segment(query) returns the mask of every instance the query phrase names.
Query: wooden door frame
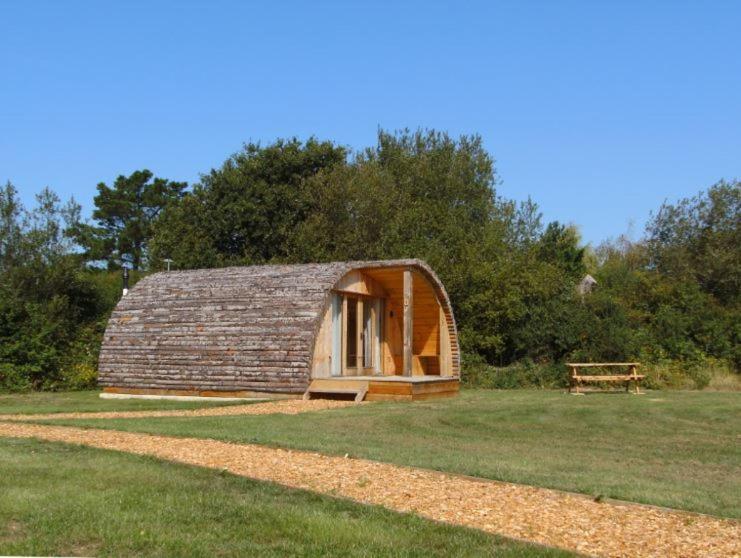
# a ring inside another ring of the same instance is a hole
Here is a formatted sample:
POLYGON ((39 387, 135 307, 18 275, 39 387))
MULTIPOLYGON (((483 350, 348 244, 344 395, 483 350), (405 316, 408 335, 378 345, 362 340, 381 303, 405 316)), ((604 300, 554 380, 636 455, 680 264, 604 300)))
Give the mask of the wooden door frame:
POLYGON ((341 376, 358 376, 383 374, 384 367, 383 340, 383 326, 378 330, 375 300, 384 301, 383 297, 372 296, 358 293, 343 291, 336 291, 337 295, 341 297, 341 370, 341 376), (356 353, 355 366, 347 366, 347 354, 348 344, 347 340, 348 324, 348 302, 351 298, 357 300, 356 313, 356 327, 355 335, 356 353), (364 345, 363 341, 364 323, 364 307, 366 303, 370 304, 371 318, 371 351, 378 351, 379 356, 378 361, 379 369, 375 369, 375 354, 371 352, 370 367, 364 367, 364 345))

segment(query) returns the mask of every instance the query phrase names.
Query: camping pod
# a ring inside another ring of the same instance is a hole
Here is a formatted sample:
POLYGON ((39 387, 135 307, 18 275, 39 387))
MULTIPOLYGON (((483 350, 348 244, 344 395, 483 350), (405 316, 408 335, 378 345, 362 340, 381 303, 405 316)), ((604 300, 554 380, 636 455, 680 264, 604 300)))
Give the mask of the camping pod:
POLYGON ((104 335, 99 362, 99 382, 106 393, 134 396, 309 397, 353 398, 359 400, 410 400, 454 395, 459 389, 460 355, 455 320, 445 288, 429 266, 418 259, 381 261, 235 267, 154 273, 138 282, 120 301, 113 312, 104 335))

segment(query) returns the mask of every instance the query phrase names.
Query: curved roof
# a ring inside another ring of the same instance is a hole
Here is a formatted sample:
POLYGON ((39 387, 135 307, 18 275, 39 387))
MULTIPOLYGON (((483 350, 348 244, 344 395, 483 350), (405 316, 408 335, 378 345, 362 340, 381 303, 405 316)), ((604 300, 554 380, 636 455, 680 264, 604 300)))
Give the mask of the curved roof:
POLYGON ((112 314, 104 336, 99 359, 99 384, 107 387, 212 391, 265 391, 295 393, 304 391, 309 383, 314 341, 327 305, 332 287, 348 272, 365 268, 412 267, 430 281, 445 311, 455 339, 454 323, 447 294, 434 272, 421 259, 400 260, 236 267, 155 273, 141 280, 118 304, 112 314))

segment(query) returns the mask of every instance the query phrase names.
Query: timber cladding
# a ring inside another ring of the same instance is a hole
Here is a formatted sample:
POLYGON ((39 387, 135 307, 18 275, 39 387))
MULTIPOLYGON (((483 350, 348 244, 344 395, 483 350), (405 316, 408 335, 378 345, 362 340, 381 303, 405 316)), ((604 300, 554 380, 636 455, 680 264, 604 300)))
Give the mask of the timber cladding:
POLYGON ((452 343, 452 373, 459 375, 460 359, 454 318, 444 288, 432 270, 421 260, 391 260, 387 261, 237 267, 156 273, 140 281, 118 304, 112 314, 103 338, 99 362, 99 382, 102 387, 135 390, 154 390, 228 392, 242 391, 283 394, 304 393, 311 380, 311 369, 316 337, 329 305, 332 289, 349 271, 408 268, 425 277, 440 302, 452 343))

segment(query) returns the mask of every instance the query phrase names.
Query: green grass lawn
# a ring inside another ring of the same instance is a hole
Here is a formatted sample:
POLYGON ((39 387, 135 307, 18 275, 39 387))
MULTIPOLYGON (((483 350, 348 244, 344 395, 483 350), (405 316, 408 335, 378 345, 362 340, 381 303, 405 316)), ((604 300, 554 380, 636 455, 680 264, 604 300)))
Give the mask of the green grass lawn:
POLYGON ((171 409, 190 409, 224 405, 237 404, 234 402, 215 399, 211 401, 190 401, 131 399, 103 399, 99 397, 101 391, 93 391, 61 392, 38 392, 14 394, 0 394, 0 414, 23 414, 69 412, 124 411, 156 410, 171 409))
POLYGON ((553 391, 499 391, 465 390, 458 398, 418 403, 385 403, 293 416, 279 415, 219 417, 64 421, 69 424, 263 444, 369 458, 377 460, 560 489, 737 518, 741 517, 741 393, 661 391, 639 396, 620 394, 591 394, 580 398, 553 391))
POLYGON ((492 556, 511 557, 568 556, 572 554, 511 541, 472 530, 439 524, 412 516, 250 480, 215 471, 159 461, 150 458, 61 444, 24 440, 0 439, 0 555, 167 556, 492 556))

